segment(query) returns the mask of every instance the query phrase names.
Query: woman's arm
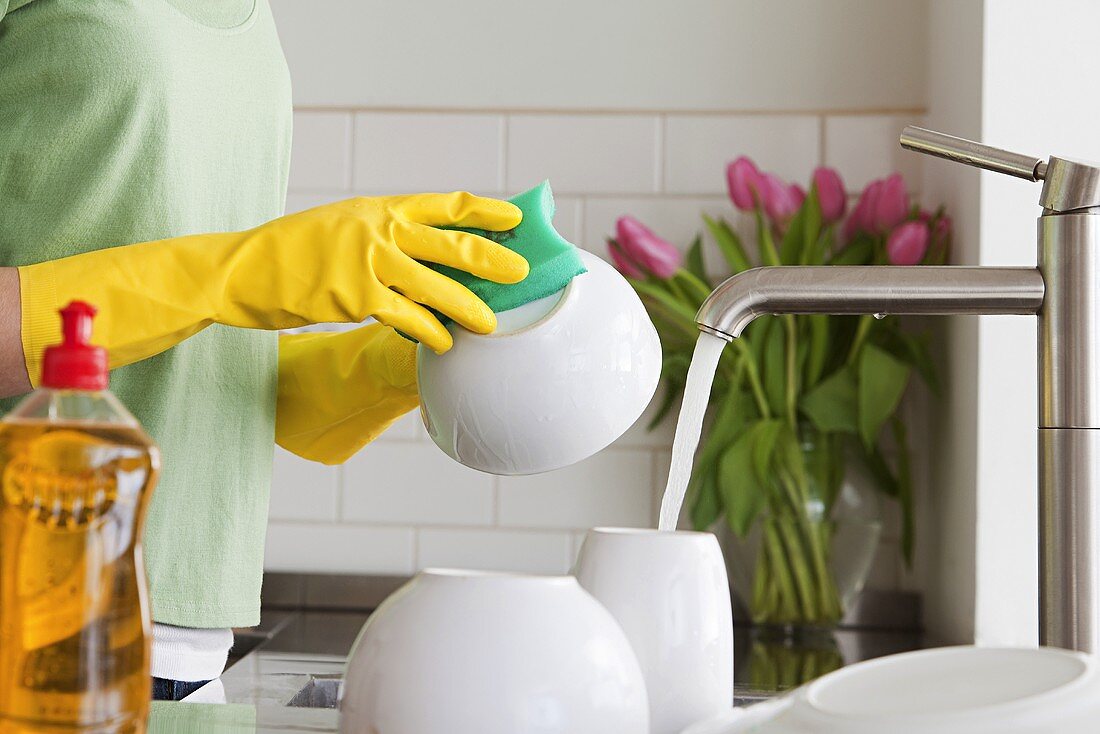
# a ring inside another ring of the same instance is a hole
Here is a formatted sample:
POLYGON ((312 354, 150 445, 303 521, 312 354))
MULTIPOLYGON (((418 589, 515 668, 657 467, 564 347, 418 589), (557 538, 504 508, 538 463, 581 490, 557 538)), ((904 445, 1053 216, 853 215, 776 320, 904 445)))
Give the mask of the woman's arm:
POLYGON ((31 388, 26 369, 21 338, 21 312, 19 282, 17 268, 0 268, 0 398, 29 392, 31 388))

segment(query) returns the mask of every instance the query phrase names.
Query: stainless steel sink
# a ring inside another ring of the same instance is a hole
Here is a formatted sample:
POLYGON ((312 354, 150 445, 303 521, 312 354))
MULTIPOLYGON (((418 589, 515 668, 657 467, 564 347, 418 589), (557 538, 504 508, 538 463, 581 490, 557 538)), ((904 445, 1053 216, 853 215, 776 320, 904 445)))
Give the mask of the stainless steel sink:
POLYGON ((343 684, 343 677, 339 673, 330 675, 312 675, 309 680, 287 703, 287 707, 312 708, 337 708, 343 684))

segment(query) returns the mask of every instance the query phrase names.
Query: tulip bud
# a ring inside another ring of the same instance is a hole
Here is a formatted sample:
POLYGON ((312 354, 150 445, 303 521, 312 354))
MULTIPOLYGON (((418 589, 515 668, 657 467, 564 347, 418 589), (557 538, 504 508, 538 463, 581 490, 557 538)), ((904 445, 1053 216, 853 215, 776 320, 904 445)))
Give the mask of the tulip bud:
POLYGON ((835 169, 824 167, 818 167, 813 174, 813 185, 816 190, 821 210, 823 223, 828 224, 838 221, 844 217, 847 201, 844 183, 835 169))
POLYGON ((630 216, 623 216, 618 219, 616 225, 616 238, 619 246, 627 257, 643 269, 660 278, 668 278, 675 274, 682 262, 682 255, 674 245, 659 237, 638 220, 630 216))
POLYGON ((863 232, 872 232, 874 228, 873 224, 874 214, 883 184, 882 180, 875 180, 868 184, 862 192, 856 206, 846 221, 842 231, 843 241, 848 242, 857 234, 863 232))
POLYGON ((609 255, 616 269, 629 278, 640 279, 644 279, 645 275, 622 251, 619 245, 614 239, 608 238, 607 242, 609 255))
POLYGON ((906 219, 909 209, 909 200, 905 182, 900 174, 894 174, 882 181, 873 212, 872 227, 874 231, 881 233, 889 232, 897 225, 906 219))
POLYGON ((929 228, 925 223, 918 220, 913 220, 900 225, 891 233, 887 241, 886 250, 888 261, 894 265, 916 265, 920 263, 927 252, 930 236, 929 228))
MULTIPOLYGON (((778 224, 783 224, 794 215, 801 203, 799 197, 801 189, 787 185, 777 177, 769 173, 762 173, 761 177, 762 195, 765 212, 772 221, 778 224)), ((804 198, 804 192, 800 195, 804 198)))
POLYGON ((756 207, 762 196, 761 174, 751 159, 745 156, 741 156, 727 166, 727 180, 730 197, 736 208, 745 211, 751 211, 756 207))

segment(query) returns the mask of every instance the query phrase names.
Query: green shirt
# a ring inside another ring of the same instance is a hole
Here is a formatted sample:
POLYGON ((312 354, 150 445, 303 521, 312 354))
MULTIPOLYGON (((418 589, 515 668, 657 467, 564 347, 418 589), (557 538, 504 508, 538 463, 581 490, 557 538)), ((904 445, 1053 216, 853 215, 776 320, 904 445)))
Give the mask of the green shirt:
MULTIPOLYGON (((27 265, 100 248, 195 233, 246 229, 279 216, 284 205, 291 130, 290 83, 267 0, 0 0, 0 266, 27 265)), ((212 326, 163 354, 111 372, 111 388, 161 447, 164 467, 146 519, 145 552, 153 617, 157 622, 190 627, 243 626, 257 624, 273 443, 277 357, 277 334, 212 326)), ((16 400, 4 400, 0 407, 6 413, 16 400)))

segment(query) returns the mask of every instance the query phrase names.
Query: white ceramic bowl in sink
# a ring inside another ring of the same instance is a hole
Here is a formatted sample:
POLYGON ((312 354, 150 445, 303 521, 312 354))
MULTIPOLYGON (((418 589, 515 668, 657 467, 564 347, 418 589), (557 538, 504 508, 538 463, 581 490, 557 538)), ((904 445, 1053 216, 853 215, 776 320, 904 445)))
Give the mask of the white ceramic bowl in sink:
POLYGON ((615 619, 571 577, 428 569, 390 596, 367 621, 350 653, 341 702, 340 731, 349 734, 649 734, 648 702, 642 673, 631 646, 615 619))
POLYGON ((917 734, 1088 734, 1100 728, 1100 670, 1095 657, 1055 648, 1024 649, 960 646, 910 652, 871 660, 840 669, 802 687, 783 698, 728 713, 684 729, 683 734, 917 734))
POLYGON ((498 329, 491 335, 478 335, 452 324, 454 347, 442 356, 421 346, 417 355, 422 418, 432 440, 449 456, 470 467, 489 473, 507 475, 539 473, 573 464, 609 445, 635 422, 651 400, 659 381, 662 357, 658 335, 635 291, 615 269, 591 253, 579 252, 588 271, 576 277, 558 294, 498 315, 498 329))

